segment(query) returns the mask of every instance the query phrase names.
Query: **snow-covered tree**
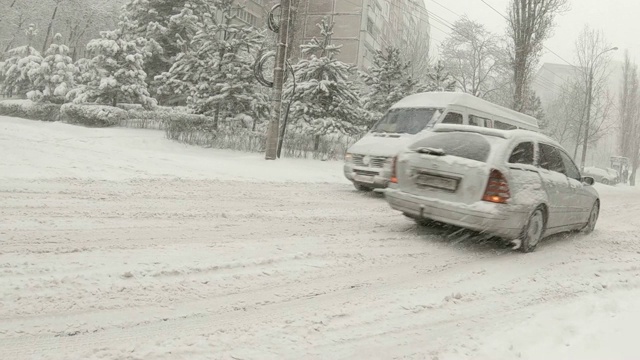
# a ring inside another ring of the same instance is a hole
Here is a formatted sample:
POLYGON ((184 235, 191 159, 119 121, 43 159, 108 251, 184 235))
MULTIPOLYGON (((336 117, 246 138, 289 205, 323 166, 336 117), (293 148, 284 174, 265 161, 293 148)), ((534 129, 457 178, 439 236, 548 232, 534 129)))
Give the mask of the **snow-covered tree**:
POLYGON ((181 51, 179 43, 181 38, 185 38, 187 34, 181 22, 172 20, 175 15, 180 14, 188 0, 129 0, 122 10, 123 14, 130 20, 127 32, 132 37, 142 37, 148 40, 148 49, 151 55, 145 60, 144 69, 147 74, 147 81, 151 89, 156 89, 155 77, 170 70, 173 62, 181 51))
POLYGON ((530 91, 523 113, 533 117, 537 119, 541 128, 544 129, 548 125, 546 121, 545 114, 540 97, 533 91, 530 91))
POLYGON ((118 30, 101 32, 101 38, 92 40, 87 46, 89 53, 95 55, 90 61, 88 72, 88 77, 87 83, 71 91, 68 96, 75 98, 75 102, 96 102, 108 104, 115 106, 120 102, 132 102, 141 104, 146 108, 153 108, 157 102, 149 95, 146 82, 146 74, 143 69, 144 60, 147 53, 145 49, 146 42, 143 38, 129 39, 124 33, 127 18, 124 18, 118 30))
POLYGON ((502 85, 495 81, 500 68, 508 65, 506 53, 500 49, 500 42, 497 36, 488 31, 484 25, 471 20, 465 16, 454 23, 452 32, 440 46, 440 54, 448 71, 456 81, 459 89, 467 93, 483 98, 485 94, 495 91, 496 87, 502 85))
POLYGON ((393 104, 412 93, 416 92, 418 83, 410 74, 410 64, 402 60, 402 57, 399 49, 394 47, 388 47, 383 50, 378 50, 374 59, 374 63, 367 73, 362 74, 366 85, 371 89, 366 102, 366 108, 377 113, 385 113, 393 104))
POLYGON ((74 79, 76 86, 80 86, 87 85, 91 80, 95 76, 99 76, 96 74, 94 74, 95 70, 92 65, 92 59, 82 58, 75 62, 75 66, 76 71, 74 75, 74 79))
POLYGON ((35 69, 39 68, 42 58, 40 54, 32 45, 37 32, 35 25, 31 24, 26 31, 28 41, 26 45, 18 47, 9 51, 9 57, 0 68, 0 78, 4 79, 0 85, 0 93, 4 93, 9 95, 16 94, 25 95, 26 93, 35 89, 34 84, 29 76, 35 69))
MULTIPOLYGON (((322 36, 320 40, 314 38, 308 43, 301 46, 303 57, 294 67, 297 84, 296 91, 293 95, 293 101, 290 118, 294 120, 293 125, 299 131, 315 135, 317 144, 320 136, 328 134, 356 134, 363 130, 363 115, 359 93, 355 84, 349 79, 356 73, 353 65, 347 64, 336 59, 342 47, 331 43, 331 37, 333 33, 333 24, 324 18, 318 25, 322 36)), ((288 83, 285 93, 287 97, 291 97, 293 89, 292 83, 288 83)))
POLYGON ((456 85, 456 81, 450 74, 446 69, 444 62, 440 60, 436 62, 432 69, 428 72, 426 83, 419 84, 418 88, 420 92, 427 91, 435 91, 444 92, 442 91, 450 92, 455 91, 456 85))
POLYGON ((236 18, 238 7, 234 4, 234 0, 188 0, 180 13, 172 18, 172 26, 181 26, 186 35, 180 38, 179 46, 184 50, 178 56, 170 70, 156 78, 165 85, 158 89, 159 95, 188 94, 188 107, 195 113, 208 115, 214 118, 213 128, 217 130, 220 121, 236 118, 241 115, 252 116, 252 103, 256 100, 255 81, 253 70, 254 59, 252 54, 264 39, 264 35, 255 29, 240 24, 236 18))
POLYGON ((74 77, 77 70, 69 54, 69 48, 65 45, 61 43, 62 37, 59 33, 54 36, 54 41, 47 50, 43 59, 39 67, 31 70, 28 76, 32 79, 35 89, 26 94, 32 101, 44 102, 63 103, 67 94, 74 86, 74 77))

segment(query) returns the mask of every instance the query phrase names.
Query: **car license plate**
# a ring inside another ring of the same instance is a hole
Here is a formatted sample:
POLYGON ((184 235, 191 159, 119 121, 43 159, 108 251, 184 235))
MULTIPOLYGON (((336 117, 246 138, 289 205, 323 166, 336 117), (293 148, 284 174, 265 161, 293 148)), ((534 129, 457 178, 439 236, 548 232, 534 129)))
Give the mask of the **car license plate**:
POLYGON ((369 184, 373 184, 374 182, 374 178, 373 176, 363 175, 355 175, 354 178, 355 181, 361 183, 369 184))
POLYGON ((416 179, 416 184, 420 186, 424 186, 429 187, 451 191, 456 191, 458 186, 458 180, 456 179, 437 176, 426 174, 419 174, 416 179))

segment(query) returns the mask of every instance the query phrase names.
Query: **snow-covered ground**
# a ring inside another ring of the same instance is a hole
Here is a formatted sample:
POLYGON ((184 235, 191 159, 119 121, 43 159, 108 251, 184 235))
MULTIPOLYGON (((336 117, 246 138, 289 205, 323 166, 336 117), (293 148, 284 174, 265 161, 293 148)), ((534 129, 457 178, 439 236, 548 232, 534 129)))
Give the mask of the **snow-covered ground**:
POLYGON ((603 206, 600 223, 593 235, 563 235, 546 240, 534 254, 517 254, 498 244, 477 241, 441 228, 422 229, 389 208, 380 196, 357 193, 343 180, 339 163, 296 160, 265 162, 261 156, 189 147, 165 140, 161 131, 124 129, 92 129, 0 117, 0 359, 284 359, 408 358, 417 359, 638 359, 640 351, 635 342, 640 314, 640 192, 628 187, 600 187, 603 206))

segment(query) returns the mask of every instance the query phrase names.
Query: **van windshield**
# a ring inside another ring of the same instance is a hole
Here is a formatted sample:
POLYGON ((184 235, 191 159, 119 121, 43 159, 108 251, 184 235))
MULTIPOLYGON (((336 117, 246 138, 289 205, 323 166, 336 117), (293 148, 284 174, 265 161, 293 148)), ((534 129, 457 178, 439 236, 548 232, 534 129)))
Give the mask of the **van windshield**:
POLYGON ((442 113, 442 109, 432 108, 396 108, 398 109, 393 109, 386 113, 384 117, 372 128, 372 132, 384 133, 407 134, 416 134, 425 129, 425 127, 435 121, 442 113))

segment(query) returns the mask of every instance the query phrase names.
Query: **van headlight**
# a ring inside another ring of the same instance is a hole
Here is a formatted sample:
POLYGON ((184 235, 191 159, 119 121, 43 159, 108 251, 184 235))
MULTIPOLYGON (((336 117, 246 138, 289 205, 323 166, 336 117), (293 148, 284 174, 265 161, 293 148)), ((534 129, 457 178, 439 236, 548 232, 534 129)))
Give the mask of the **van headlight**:
POLYGON ((345 162, 350 163, 353 161, 353 155, 350 153, 346 153, 344 158, 345 162))

